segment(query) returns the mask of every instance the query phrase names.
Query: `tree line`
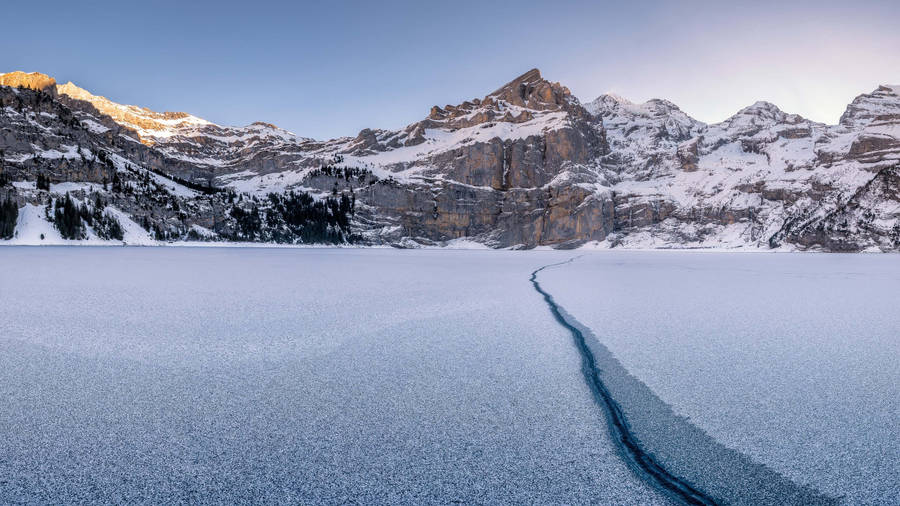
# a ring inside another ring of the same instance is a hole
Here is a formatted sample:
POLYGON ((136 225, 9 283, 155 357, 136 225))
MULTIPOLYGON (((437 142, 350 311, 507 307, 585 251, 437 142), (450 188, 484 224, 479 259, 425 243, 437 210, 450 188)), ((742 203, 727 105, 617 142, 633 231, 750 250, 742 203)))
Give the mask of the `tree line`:
POLYGON ((98 195, 92 206, 76 203, 67 192, 65 198, 61 204, 58 200, 53 202, 54 211, 52 217, 52 221, 64 239, 77 240, 86 239, 87 226, 91 226, 100 239, 111 239, 122 240, 124 236, 124 231, 118 221, 109 212, 104 212, 106 205, 98 195))
POLYGON ((281 243, 325 243, 336 244, 354 241, 358 239, 352 232, 350 225, 351 217, 355 212, 355 196, 349 196, 345 193, 337 197, 329 196, 318 200, 306 192, 291 191, 285 194, 271 193, 261 202, 255 196, 247 203, 241 204, 242 199, 229 210, 229 216, 234 219, 234 232, 222 234, 228 239, 247 241, 269 241, 281 243))

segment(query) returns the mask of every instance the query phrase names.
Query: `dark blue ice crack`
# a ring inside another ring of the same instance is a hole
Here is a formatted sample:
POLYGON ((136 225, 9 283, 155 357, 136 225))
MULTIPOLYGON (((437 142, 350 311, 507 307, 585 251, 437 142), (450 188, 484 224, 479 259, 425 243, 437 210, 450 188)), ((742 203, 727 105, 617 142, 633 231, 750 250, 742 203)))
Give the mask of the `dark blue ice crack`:
POLYGON ((556 321, 571 334, 582 361, 582 372, 595 400, 606 413, 610 433, 623 459, 641 479, 679 503, 695 505, 738 504, 837 504, 840 500, 822 495, 816 490, 793 482, 782 475, 721 444, 683 417, 678 415, 643 383, 628 372, 590 330, 565 311, 537 281, 538 273, 548 268, 568 264, 580 257, 575 257, 566 261, 543 266, 532 272, 530 280, 536 291, 542 295, 556 321), (616 399, 615 392, 628 398, 625 405, 616 399))

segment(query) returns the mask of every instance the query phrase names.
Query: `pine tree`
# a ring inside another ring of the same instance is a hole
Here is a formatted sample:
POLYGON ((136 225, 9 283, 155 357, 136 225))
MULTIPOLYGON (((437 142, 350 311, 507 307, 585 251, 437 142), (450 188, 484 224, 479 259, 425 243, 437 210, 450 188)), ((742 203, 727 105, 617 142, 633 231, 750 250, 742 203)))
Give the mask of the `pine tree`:
POLYGON ((82 215, 86 213, 81 207, 75 204, 67 192, 64 203, 61 207, 57 201, 54 219, 54 223, 64 239, 83 239, 85 235, 85 228, 82 219, 82 215))
POLYGON ((107 220, 107 237, 111 239, 124 240, 124 231, 121 226, 118 220, 107 214, 105 216, 107 220))
POLYGON ((0 203, 0 239, 9 239, 14 236, 16 224, 18 216, 18 205, 13 199, 4 199, 4 201, 0 203))
POLYGON ((39 173, 37 177, 36 187, 38 190, 42 190, 49 191, 50 189, 50 182, 49 177, 45 176, 43 173, 39 173))
POLYGON ((108 212, 101 212, 94 220, 94 228, 98 236, 103 239, 110 239, 123 240, 124 236, 124 231, 117 219, 108 212))

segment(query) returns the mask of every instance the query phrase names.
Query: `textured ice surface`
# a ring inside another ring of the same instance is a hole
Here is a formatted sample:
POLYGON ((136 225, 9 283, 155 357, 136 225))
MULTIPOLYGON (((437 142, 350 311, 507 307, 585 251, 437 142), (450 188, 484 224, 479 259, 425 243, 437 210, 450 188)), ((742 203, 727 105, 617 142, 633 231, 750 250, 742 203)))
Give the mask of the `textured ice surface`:
POLYGON ((606 424, 585 383, 570 335, 555 322, 527 279, 534 267, 569 257, 569 253, 543 252, 154 248, 21 248, 0 248, 0 503, 240 502, 250 500, 286 503, 425 503, 470 502, 652 504, 663 500, 625 467, 610 442, 606 424))
MULTIPOLYGON (((784 475, 853 504, 900 504, 900 315, 897 296, 900 283, 900 263, 894 255, 745 254, 670 252, 608 252, 586 254, 571 264, 541 272, 540 283, 572 315, 589 328, 624 367, 674 410, 719 442, 784 475)), ((692 438, 665 438, 668 428, 651 425, 665 417, 649 414, 644 405, 629 413, 629 398, 623 398, 623 406, 653 448, 692 455, 692 438)), ((694 464, 715 469, 718 462, 703 455, 694 464)))

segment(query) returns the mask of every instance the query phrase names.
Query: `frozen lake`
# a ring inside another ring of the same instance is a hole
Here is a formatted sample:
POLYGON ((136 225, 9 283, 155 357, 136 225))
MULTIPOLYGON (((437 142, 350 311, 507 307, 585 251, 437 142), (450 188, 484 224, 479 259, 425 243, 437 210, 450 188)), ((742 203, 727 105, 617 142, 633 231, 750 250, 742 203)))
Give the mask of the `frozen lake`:
POLYGON ((567 334, 552 319, 527 279, 534 266, 564 256, 553 252, 343 250, 161 248, 0 248, 0 400, 0 504, 19 499, 43 503, 102 502, 239 502, 251 499, 282 503, 451 503, 662 503, 660 497, 621 462, 579 370, 580 359, 567 334))
MULTIPOLYGON (((280 502, 444 503, 451 502, 662 504, 668 500, 626 465, 581 369, 582 358, 569 331, 558 323, 528 278, 536 268, 578 256, 580 252, 436 251, 289 249, 4 247, 0 257, 0 502, 236 502, 252 499, 280 502)), ((898 504, 900 313, 897 302, 900 260, 890 255, 832 255, 597 252, 539 273, 540 284, 590 336, 602 375, 646 450, 693 484, 719 494, 741 494, 750 486, 722 469, 778 482, 778 491, 800 487, 854 504, 898 504)))
MULTIPOLYGON (((570 264, 542 271, 542 284, 575 319, 587 326, 619 363, 675 412, 718 442, 789 478, 852 504, 900 504, 900 293, 900 258, 894 255, 758 254, 690 252, 613 252, 583 255, 570 264)), ((634 386, 623 382, 619 396, 634 428, 650 450, 663 455, 679 447, 671 462, 681 475, 696 474, 706 480, 716 472, 727 471, 717 451, 684 431, 669 435, 659 427, 660 416, 647 413, 642 398, 628 404, 634 386)))

